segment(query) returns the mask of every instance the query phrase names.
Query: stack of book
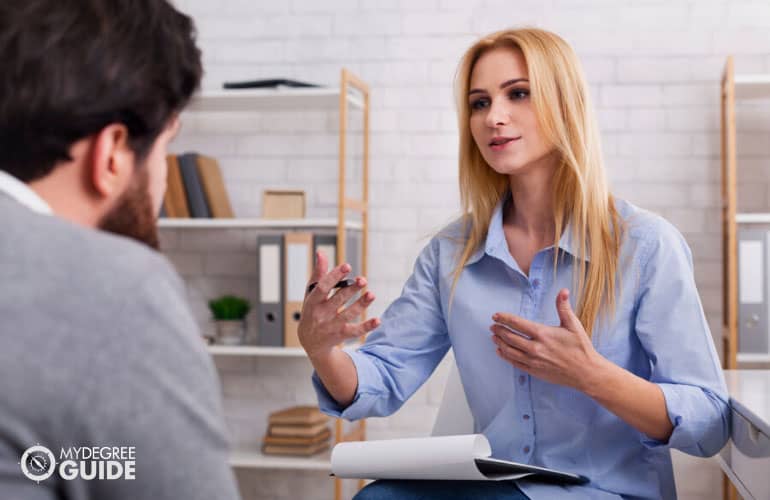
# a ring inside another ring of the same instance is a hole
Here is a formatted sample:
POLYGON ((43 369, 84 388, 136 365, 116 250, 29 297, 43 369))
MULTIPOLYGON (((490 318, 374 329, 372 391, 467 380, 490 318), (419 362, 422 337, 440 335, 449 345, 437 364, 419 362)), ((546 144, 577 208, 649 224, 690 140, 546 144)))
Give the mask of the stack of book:
POLYGON ((328 426, 329 417, 321 413, 317 406, 297 406, 272 413, 269 417, 269 426, 263 442, 263 453, 267 454, 301 456, 311 456, 326 450, 330 444, 331 432, 328 426))
POLYGON ((234 215, 217 160, 213 158, 195 153, 187 153, 180 155, 168 155, 167 160, 168 169, 167 178, 167 188, 162 209, 162 216, 173 218, 232 218, 234 215))

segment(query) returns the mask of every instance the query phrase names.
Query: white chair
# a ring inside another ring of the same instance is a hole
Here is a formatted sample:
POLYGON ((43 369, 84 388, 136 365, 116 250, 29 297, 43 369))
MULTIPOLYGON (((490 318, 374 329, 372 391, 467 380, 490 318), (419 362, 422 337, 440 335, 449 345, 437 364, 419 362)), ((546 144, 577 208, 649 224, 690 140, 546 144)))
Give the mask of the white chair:
POLYGON ((468 404, 456 364, 453 359, 442 399, 434 424, 432 436, 440 436, 470 434, 474 432, 474 421, 468 404))

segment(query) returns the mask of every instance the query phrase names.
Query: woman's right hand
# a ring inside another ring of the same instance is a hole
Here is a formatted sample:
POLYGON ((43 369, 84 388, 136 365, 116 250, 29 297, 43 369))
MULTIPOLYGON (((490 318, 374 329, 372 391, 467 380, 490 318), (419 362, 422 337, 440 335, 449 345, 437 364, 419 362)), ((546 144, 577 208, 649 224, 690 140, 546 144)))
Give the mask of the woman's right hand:
POLYGON ((380 323, 379 318, 371 318, 361 323, 351 323, 376 299, 372 291, 367 291, 351 305, 343 309, 344 305, 355 295, 366 287, 367 281, 363 276, 356 277, 353 285, 336 291, 331 297, 329 295, 336 283, 344 278, 351 270, 350 265, 346 263, 328 272, 328 258, 321 252, 316 252, 316 264, 309 283, 318 283, 310 293, 306 294, 298 327, 299 341, 311 360, 329 355, 337 345, 348 339, 362 336, 378 327, 380 323))

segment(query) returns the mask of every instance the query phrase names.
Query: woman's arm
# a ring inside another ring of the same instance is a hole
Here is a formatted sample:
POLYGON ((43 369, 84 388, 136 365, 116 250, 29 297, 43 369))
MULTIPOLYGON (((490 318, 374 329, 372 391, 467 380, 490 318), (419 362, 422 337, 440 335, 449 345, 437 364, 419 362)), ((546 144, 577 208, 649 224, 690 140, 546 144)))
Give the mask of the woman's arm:
MULTIPOLYGON (((300 340, 316 370, 312 379, 318 398, 320 408, 326 413, 351 420, 374 416, 386 416, 396 411, 427 379, 451 346, 440 302, 438 277, 439 273, 439 241, 437 236, 421 252, 400 296, 387 308, 381 319, 371 319, 357 326, 349 323, 360 317, 361 309, 347 315, 337 311, 352 295, 331 307, 322 305, 353 287, 340 289, 331 299, 326 299, 328 291, 341 277, 336 270, 324 276, 322 270, 317 270, 315 277, 321 276, 319 284, 306 298, 301 322, 299 326, 300 340), (356 349, 341 349, 337 346, 345 339, 363 335, 364 331, 356 329, 374 330, 363 345, 356 349), (344 317, 342 322, 338 317, 341 313, 344 317)), ((360 300, 368 301, 366 293, 360 300)), ((365 285, 365 280, 356 285, 365 285)))
POLYGON ((592 380, 588 380, 581 391, 587 395, 607 409, 641 432, 661 442, 668 442, 673 430, 673 425, 668 416, 664 394, 660 387, 624 369, 599 355, 599 361, 591 367, 592 380))
POLYGON ((356 277, 353 285, 340 290, 330 297, 333 287, 351 271, 350 265, 346 263, 327 273, 328 266, 327 257, 319 251, 316 255, 316 264, 310 281, 316 285, 305 297, 298 330, 299 339, 323 385, 340 407, 347 407, 353 400, 357 391, 358 381, 357 371, 351 358, 337 346, 345 340, 362 336, 379 326, 380 322, 377 317, 358 324, 349 323, 361 315, 364 310, 373 302, 375 297, 372 292, 365 292, 355 303, 344 309, 342 307, 367 285, 366 278, 356 277))
POLYGON ((357 371, 351 358, 343 351, 335 346, 329 353, 309 358, 317 374, 323 385, 340 407, 347 407, 352 403, 357 391, 358 381, 357 371))
POLYGON ((595 351, 581 324, 569 305, 567 289, 561 290, 557 297, 557 307, 562 324, 558 327, 540 325, 509 314, 498 313, 492 319, 530 336, 531 340, 524 339, 499 326, 491 326, 500 355, 521 369, 550 382, 572 387, 585 393, 643 433, 640 440, 646 448, 666 445, 696 456, 710 456, 718 452, 729 438, 730 412, 725 381, 695 284, 691 253, 683 237, 672 225, 661 218, 656 218, 648 226, 639 250, 639 279, 633 330, 650 363, 649 380, 643 379, 612 363, 595 351))
POLYGON ((556 305, 562 324, 557 328, 535 323, 514 315, 497 313, 492 320, 531 337, 526 339, 499 325, 492 325, 493 339, 498 347, 498 354, 515 366, 541 379, 553 383, 572 387, 584 393, 641 432, 659 441, 667 441, 674 428, 668 417, 664 395, 658 386, 635 375, 611 362, 596 352, 581 323, 571 308, 568 290, 562 289, 557 296, 556 305))

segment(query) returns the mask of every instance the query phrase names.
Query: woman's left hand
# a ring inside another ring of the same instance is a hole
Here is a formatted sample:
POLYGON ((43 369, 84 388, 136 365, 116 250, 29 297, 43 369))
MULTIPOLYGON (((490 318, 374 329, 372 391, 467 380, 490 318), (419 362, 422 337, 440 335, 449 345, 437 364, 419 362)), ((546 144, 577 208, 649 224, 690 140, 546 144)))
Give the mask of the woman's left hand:
POLYGON ((497 354, 516 367, 538 378, 552 383, 571 387, 584 392, 594 370, 604 359, 594 348, 581 322, 573 311, 569 302, 569 290, 563 289, 557 294, 556 306, 561 323, 560 326, 549 326, 533 322, 512 314, 496 313, 492 318, 495 323, 500 323, 526 335, 531 339, 526 339, 502 326, 494 324, 490 328, 493 333, 492 339, 497 346, 497 354))

